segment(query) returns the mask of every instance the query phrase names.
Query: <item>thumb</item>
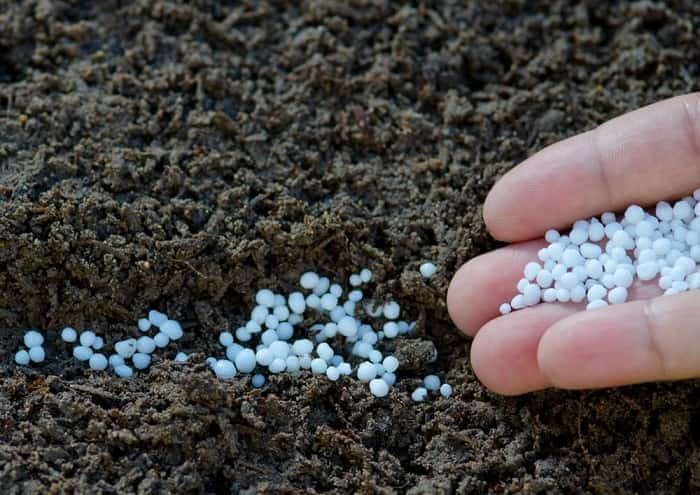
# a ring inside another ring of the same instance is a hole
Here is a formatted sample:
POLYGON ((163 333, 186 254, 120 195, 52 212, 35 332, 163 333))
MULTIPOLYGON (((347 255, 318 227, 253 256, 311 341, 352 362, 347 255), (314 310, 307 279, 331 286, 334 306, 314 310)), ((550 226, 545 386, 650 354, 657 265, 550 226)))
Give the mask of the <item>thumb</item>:
POLYGON ((550 381, 553 386, 568 389, 598 388, 656 381, 687 379, 700 376, 700 292, 691 291, 680 294, 627 303, 579 313, 558 322, 548 329, 540 340, 537 357, 540 370, 550 381))

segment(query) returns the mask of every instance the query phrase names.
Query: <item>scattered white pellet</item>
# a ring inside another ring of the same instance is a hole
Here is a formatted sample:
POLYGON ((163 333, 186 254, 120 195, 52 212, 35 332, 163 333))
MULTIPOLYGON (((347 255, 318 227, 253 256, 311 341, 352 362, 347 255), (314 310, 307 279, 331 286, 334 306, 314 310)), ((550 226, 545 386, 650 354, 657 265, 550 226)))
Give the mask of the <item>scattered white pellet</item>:
POLYGON ((357 371, 357 377, 360 381, 364 382, 368 382, 376 377, 376 368, 373 363, 365 361, 360 364, 357 371))
POLYGON ((427 396, 427 389, 423 387, 418 387, 413 391, 411 395, 411 399, 415 402, 420 402, 424 401, 427 396))
POLYGON ((76 346, 73 350, 73 357, 79 361, 88 361, 93 354, 93 350, 91 348, 84 346, 76 346))
POLYGON ((431 262, 427 262, 420 265, 419 270, 422 276, 422 277, 427 279, 432 278, 435 274, 437 270, 436 266, 431 262))
POLYGON ((366 268, 361 270, 359 275, 361 280, 363 283, 367 283, 371 281, 373 275, 372 271, 366 268))
POLYGON ((148 314, 148 319, 154 327, 160 327, 164 322, 168 320, 167 315, 158 311, 154 310, 150 310, 148 314))
POLYGON ((108 360, 103 354, 99 353, 94 353, 89 360, 89 367, 94 370, 105 370, 108 366, 108 360))
POLYGON ((289 295, 288 300, 288 305, 292 312, 297 314, 301 314, 305 311, 306 307, 306 299, 304 295, 300 292, 294 292, 289 295))
POLYGON ((328 379, 332 381, 336 381, 338 380, 340 376, 340 372, 337 367, 333 366, 329 366, 326 370, 326 375, 328 379))
POLYGON ((31 361, 35 363, 39 363, 44 361, 45 357, 45 351, 43 347, 39 345, 31 347, 28 352, 31 361))
POLYGON ((136 351, 136 339, 128 339, 121 341, 117 342, 114 347, 116 353, 126 359, 131 357, 136 351))
POLYGON ((219 335, 219 343, 225 348, 229 346, 234 343, 234 338, 233 336, 230 332, 226 331, 222 331, 219 335))
POLYGON ((322 374, 326 373, 327 367, 327 363, 324 359, 320 358, 316 358, 311 361, 311 369, 314 374, 322 374))
POLYGON ((317 346, 316 351, 317 355, 322 359, 328 362, 333 358, 334 352, 332 348, 326 343, 322 343, 317 346))
POLYGON ((111 354, 109 358, 109 364, 112 368, 116 368, 118 366, 125 364, 124 358, 118 354, 111 354))
POLYGON ((374 378, 369 383, 369 387, 370 391, 374 396, 379 398, 387 396, 390 388, 386 381, 380 378, 374 378))
POLYGON ((396 371, 398 369, 399 365, 399 361, 396 357, 392 356, 387 356, 383 361, 382 363, 386 371, 392 373, 396 371))
POLYGON ((275 295, 271 290, 267 289, 262 289, 257 292, 255 299, 257 304, 269 308, 273 308, 275 304, 275 295))
POLYGON ((400 314, 400 307, 398 303, 392 301, 383 306, 383 313, 384 317, 390 320, 393 320, 398 318, 400 314))
POLYGON ((43 345, 44 342, 44 338, 42 334, 35 330, 30 330, 25 333, 23 340, 25 346, 30 349, 34 347, 43 345))
POLYGON ((133 376, 133 372, 132 368, 126 365, 122 364, 115 367, 114 370, 117 375, 122 378, 129 378, 133 376))
POLYGON ((269 367, 269 371, 272 373, 276 374, 285 371, 286 367, 286 359, 276 358, 270 363, 269 367))
POLYGON ((320 278, 317 273, 311 272, 305 272, 299 280, 299 284, 305 289, 310 290, 317 286, 320 278))
POLYGON ((213 367, 213 369, 217 377, 223 380, 228 380, 232 378, 236 375, 236 369, 234 365, 231 361, 225 360, 217 360, 213 367))
POLYGON ((441 395, 446 398, 448 398, 452 395, 453 391, 452 386, 446 383, 445 383, 441 385, 439 390, 441 395))
POLYGON ((153 338, 154 342, 158 348, 164 348, 168 346, 170 342, 170 337, 166 334, 162 332, 158 332, 153 338))
POLYGON ((149 367, 151 362, 151 356, 148 354, 138 352, 132 355, 132 361, 134 368, 139 369, 145 369, 149 367))
POLYGON ((137 352, 148 354, 153 353, 156 348, 156 344, 153 338, 146 336, 142 336, 137 339, 136 344, 136 348, 137 352))
POLYGON ((21 366, 27 366, 30 362, 30 357, 28 351, 24 350, 21 350, 16 353, 14 357, 15 363, 21 366))
POLYGON ((145 332, 149 331, 152 325, 150 320, 146 318, 141 318, 140 320, 139 318, 137 325, 139 329, 141 332, 145 332))
POLYGON ((387 372, 382 375, 382 378, 390 387, 394 385, 396 381, 396 377, 395 373, 391 372, 387 372))
POLYGON ((96 336, 93 342, 92 347, 94 350, 101 350, 104 345, 104 340, 101 336, 96 336))
POLYGON ((88 330, 81 333, 79 339, 81 346, 88 347, 92 347, 96 337, 95 333, 89 330, 88 330))
POLYGON ((178 352, 175 357, 174 360, 174 361, 179 363, 183 363, 187 362, 188 358, 188 356, 186 353, 182 352, 178 352))
POLYGON ((76 342, 78 336, 77 331, 70 327, 67 327, 62 330, 61 335, 62 340, 67 343, 72 343, 76 342))
POLYGON ((256 374, 251 377, 251 383, 253 387, 257 388, 261 388, 265 383, 265 377, 261 374, 256 374))
POLYGON ((167 320, 161 324, 160 328, 160 332, 168 336, 169 339, 174 341, 180 339, 183 335, 183 331, 181 326, 178 321, 171 320, 167 320))
POLYGON ((424 379, 424 385, 427 390, 431 391, 435 391, 439 389, 441 383, 440 378, 436 375, 427 375, 424 379))

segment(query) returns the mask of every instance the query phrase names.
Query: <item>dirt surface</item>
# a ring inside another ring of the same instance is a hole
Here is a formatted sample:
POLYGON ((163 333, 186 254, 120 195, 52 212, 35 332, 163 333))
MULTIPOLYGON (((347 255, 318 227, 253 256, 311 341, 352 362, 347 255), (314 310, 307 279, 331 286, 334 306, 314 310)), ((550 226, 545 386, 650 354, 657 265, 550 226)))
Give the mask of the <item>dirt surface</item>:
POLYGON ((559 493, 687 493, 700 491, 700 387, 694 382, 643 386, 590 393, 545 392, 511 400, 491 395, 474 378, 468 360, 469 343, 449 324, 444 301, 449 278, 463 261, 494 247, 479 216, 485 194, 499 175, 539 148, 644 104, 700 88, 700 4, 692 0, 667 2, 539 1, 447 1, 404 4, 387 0, 279 2, 217 2, 0 0, 0 493, 559 493), (378 282, 370 288, 380 297, 393 294, 421 329, 407 348, 429 338, 436 343, 441 359, 419 371, 404 370, 389 400, 375 400, 354 380, 329 381, 308 375, 273 377, 262 390, 252 390, 248 378, 218 383, 204 364, 176 365, 162 353, 151 370, 128 382, 78 366, 55 336, 62 325, 96 329, 111 341, 135 333, 135 319, 154 306, 187 324, 182 346, 198 364, 217 349, 217 332, 243 323, 257 287, 289 291, 301 272, 312 267, 340 281, 364 265, 374 269, 378 282), (48 362, 32 370, 10 364, 25 328, 48 330, 48 362), (427 370, 438 372, 454 385, 455 396, 413 405, 408 394, 427 370), (427 283, 416 274, 419 263, 430 258, 441 270, 427 283))

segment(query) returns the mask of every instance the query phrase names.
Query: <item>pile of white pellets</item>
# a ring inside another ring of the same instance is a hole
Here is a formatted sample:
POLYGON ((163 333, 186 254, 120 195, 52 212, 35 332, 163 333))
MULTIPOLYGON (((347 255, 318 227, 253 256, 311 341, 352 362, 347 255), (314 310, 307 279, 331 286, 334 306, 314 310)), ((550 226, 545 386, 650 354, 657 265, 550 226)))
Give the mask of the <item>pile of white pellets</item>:
MULTIPOLYGON (((382 304, 366 301, 362 286, 370 282, 373 275, 369 268, 349 276, 350 289, 347 293, 342 286, 314 272, 304 272, 299 281, 299 290, 286 295, 264 288, 257 291, 254 306, 247 321, 234 331, 223 330, 218 337, 224 356, 207 358, 207 362, 219 380, 230 380, 241 374, 251 374, 251 384, 258 388, 265 385, 265 373, 298 373, 307 370, 334 382, 354 374, 359 381, 367 383, 370 393, 377 397, 386 397, 396 381, 400 363, 395 356, 382 354, 382 342, 408 334, 415 328, 416 323, 400 319, 401 307, 395 300, 382 304)), ((159 311, 151 310, 146 318, 138 319, 137 328, 143 335, 115 342, 110 357, 99 351, 105 346, 104 339, 91 330, 78 331, 69 327, 63 329, 59 335, 66 344, 73 344, 72 354, 76 360, 87 363, 92 370, 112 370, 118 377, 131 378, 136 370, 146 370, 151 364, 151 355, 159 349, 166 349, 184 336, 182 325, 159 311)), ((29 330, 24 337, 24 343, 28 350, 22 349, 15 354, 15 363, 23 366, 44 361, 46 354, 43 347, 44 337, 37 330, 29 330)), ((442 382, 437 375, 428 375, 410 396, 415 402, 422 402, 432 391, 448 398, 452 393, 452 386, 442 382)), ((424 278, 432 278, 438 269, 431 263, 423 263, 419 270, 424 278)), ((188 362, 188 355, 179 351, 174 358, 177 363, 188 362)))
POLYGON ((611 212, 602 213, 601 217, 576 221, 567 236, 550 229, 545 235, 548 246, 539 250, 538 259, 527 264, 524 269, 524 277, 517 284, 518 294, 499 308, 501 314, 533 306, 542 302, 585 303, 588 310, 626 302, 635 280, 656 281, 666 296, 700 288, 700 274, 697 270, 697 264, 700 260, 700 188, 692 194, 672 204, 661 200, 651 212, 637 205, 629 206, 620 218, 611 212))

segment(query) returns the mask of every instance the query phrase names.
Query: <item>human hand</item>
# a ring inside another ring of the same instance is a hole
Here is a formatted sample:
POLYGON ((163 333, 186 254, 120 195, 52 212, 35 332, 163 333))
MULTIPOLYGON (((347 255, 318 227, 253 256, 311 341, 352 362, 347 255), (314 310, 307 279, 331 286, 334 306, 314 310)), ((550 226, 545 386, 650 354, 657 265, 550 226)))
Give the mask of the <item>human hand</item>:
POLYGON ((700 92, 663 101, 611 120, 596 129, 549 146, 510 171, 493 188, 484 203, 484 221, 494 237, 511 245, 470 260, 455 274, 447 294, 448 312, 459 330, 475 337, 471 349, 471 364, 479 379, 494 392, 510 396, 550 387, 573 389, 609 387, 646 382, 700 377, 700 292, 694 291, 662 297, 656 281, 636 282, 629 292, 629 303, 583 312, 585 305, 546 303, 500 316, 498 306, 512 298, 526 263, 537 259, 537 250, 547 245, 542 236, 548 228, 565 228, 578 219, 591 217, 605 211, 617 211, 631 204, 650 206, 659 201, 685 196, 700 187, 700 92))

